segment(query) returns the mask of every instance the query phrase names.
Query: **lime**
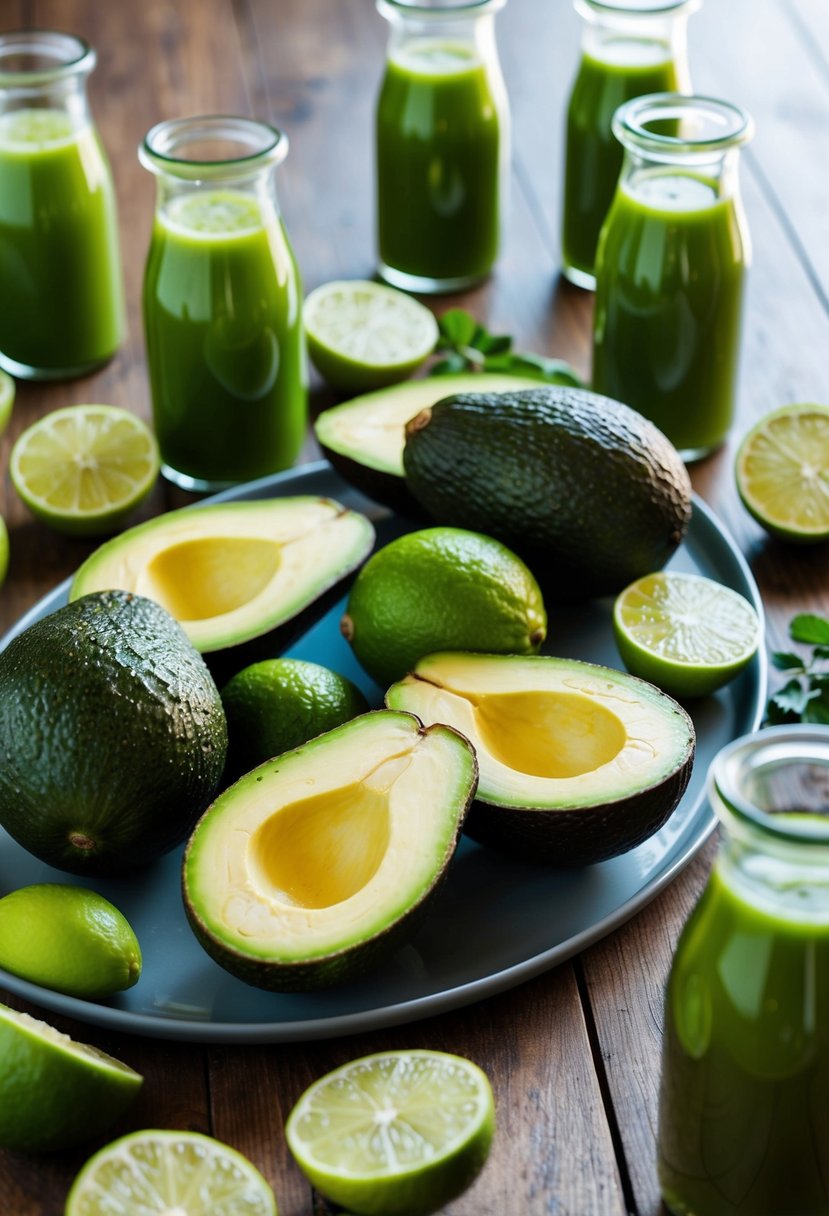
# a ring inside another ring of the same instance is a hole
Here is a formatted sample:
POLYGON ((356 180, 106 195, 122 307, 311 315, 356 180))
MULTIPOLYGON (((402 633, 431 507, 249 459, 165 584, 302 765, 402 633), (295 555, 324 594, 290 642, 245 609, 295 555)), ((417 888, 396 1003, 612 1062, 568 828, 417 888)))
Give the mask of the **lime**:
POLYGON ((5 522, 0 515, 0 586, 4 581, 8 569, 10 552, 8 532, 5 522))
POLYGON ((493 1094, 487 1077, 476 1065, 460 1057, 434 1050, 388 1051, 355 1060, 321 1078, 302 1095, 285 1124, 288 1145, 302 1171, 322 1194, 360 1216, 424 1216, 437 1210, 468 1187, 483 1167, 490 1149, 495 1121, 493 1094))
POLYGON ((84 404, 54 410, 24 430, 13 447, 9 470, 14 487, 35 516, 58 531, 76 536, 94 536, 117 530, 131 512, 150 491, 160 470, 157 443, 147 426, 128 410, 108 405, 84 404))
POLYGON ((34 1152, 61 1149, 99 1135, 124 1112, 137 1093, 144 1079, 129 1067, 91 1046, 76 1042, 47 1023, 0 1005, 0 1146, 34 1152))
POLYGON ((2 434, 8 423, 11 413, 15 397, 15 382, 4 370, 0 369, 0 434, 2 434))
POLYGON ((767 531, 789 541, 807 543, 829 539, 829 406, 810 404, 796 404, 782 407, 767 414, 747 433, 738 450, 735 469, 738 492, 746 508, 767 531))
POLYGON ((310 358, 321 375, 334 387, 345 392, 358 393, 395 383, 409 377, 434 349, 438 338, 438 325, 431 311, 416 300, 393 288, 370 281, 338 281, 325 284, 312 291, 305 301, 303 316, 310 358))
POLYGON ((229 750, 226 774, 239 775, 367 711, 369 707, 363 694, 349 679, 318 664, 292 659, 273 659, 259 662, 245 668, 232 677, 221 692, 228 725, 229 750))
POLYGON ((0 899, 0 966, 13 974, 49 989, 84 998, 102 997, 129 988, 137 982, 141 972, 142 959, 139 944, 131 927, 121 912, 98 892, 77 886, 43 883, 17 889, 0 899))
POLYGON ((373 555, 359 573, 351 591, 341 629, 363 667, 384 688, 405 676, 420 658, 434 651, 451 650, 524 654, 537 652, 546 635, 546 614, 539 585, 523 561, 502 543, 482 534, 449 527, 434 527, 400 536, 373 555))
POLYGON ((761 641, 762 623, 753 606, 740 594, 708 578, 697 575, 661 572, 648 575, 633 582, 618 595, 614 603, 613 622, 616 643, 624 664, 631 673, 655 684, 671 695, 682 697, 695 697, 709 694, 736 676, 755 654, 761 641))
POLYGON ((184 1130, 141 1130, 118 1139, 98 1151, 84 1165, 73 1182, 63 1216, 270 1216, 276 1216, 277 1207, 271 1186, 241 1153, 208 1136, 184 1130))

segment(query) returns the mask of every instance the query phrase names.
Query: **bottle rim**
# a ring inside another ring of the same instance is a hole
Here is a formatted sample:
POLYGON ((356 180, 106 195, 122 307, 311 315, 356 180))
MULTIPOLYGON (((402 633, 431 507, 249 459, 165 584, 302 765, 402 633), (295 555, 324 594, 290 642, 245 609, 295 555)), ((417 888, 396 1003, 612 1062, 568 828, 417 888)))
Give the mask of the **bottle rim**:
POLYGON ((390 20, 411 17, 423 22, 441 22, 462 20, 500 11, 508 0, 376 0, 376 6, 381 15, 390 20))
POLYGON ((96 65, 98 55, 86 40, 78 36, 51 29, 21 29, 0 33, 0 88, 30 87, 36 85, 48 85, 68 77, 90 73, 96 65), (4 66, 4 62, 19 58, 22 64, 15 67, 4 66), (31 66, 25 66, 26 57, 39 60, 31 66))
POLYGON ((148 131, 138 149, 138 157, 143 166, 153 173, 169 175, 191 181, 211 180, 246 176, 282 163, 287 155, 289 145, 287 135, 279 129, 259 120, 230 115, 202 115, 162 121, 148 131), (206 150, 212 142, 224 148, 221 155, 207 155, 206 150), (194 146, 202 150, 196 155, 183 155, 184 149, 194 146), (239 154, 227 154, 233 145, 239 146, 239 154))
POLYGON ((662 92, 636 97, 622 104, 613 114, 612 127, 614 135, 628 149, 671 159, 688 155, 708 157, 718 155, 747 143, 754 134, 754 123, 749 113, 734 103, 703 95, 662 92), (701 131, 699 135, 673 135, 649 129, 649 124, 660 121, 683 121, 696 122, 701 131))
POLYGON ((672 17, 680 14, 689 15, 700 8, 701 0, 573 0, 575 9, 588 20, 598 17, 639 18, 658 17, 672 17))

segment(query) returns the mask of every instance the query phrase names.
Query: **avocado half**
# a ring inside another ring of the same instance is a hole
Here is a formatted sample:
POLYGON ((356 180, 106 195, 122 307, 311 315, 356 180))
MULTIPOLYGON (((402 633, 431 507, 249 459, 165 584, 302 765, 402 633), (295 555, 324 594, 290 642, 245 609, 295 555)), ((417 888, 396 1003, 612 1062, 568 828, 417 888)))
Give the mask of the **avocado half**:
POLYGON ((97 548, 77 571, 69 591, 70 601, 100 589, 119 588, 146 596, 161 604, 180 622, 195 648, 204 653, 230 648, 267 633, 291 619, 358 566, 371 550, 375 533, 369 519, 327 498, 301 496, 183 508, 160 516, 128 530, 97 548))
POLYGON ((502 656, 447 652, 424 657, 410 675, 390 688, 385 701, 390 708, 415 713, 422 721, 447 723, 467 737, 475 748, 480 770, 477 798, 464 827, 470 837, 521 858, 567 866, 595 863, 630 850, 659 829, 679 802, 690 778, 695 748, 695 727, 682 707, 651 684, 615 670, 579 661, 543 656, 502 656))
POLYGON ((186 850, 183 867, 183 901, 194 933, 212 959, 243 981, 269 990, 308 990, 343 982, 375 965, 410 934, 446 872, 477 783, 475 754, 466 739, 443 724, 426 728, 412 715, 381 710, 367 713, 251 771, 217 798, 197 824, 186 850))

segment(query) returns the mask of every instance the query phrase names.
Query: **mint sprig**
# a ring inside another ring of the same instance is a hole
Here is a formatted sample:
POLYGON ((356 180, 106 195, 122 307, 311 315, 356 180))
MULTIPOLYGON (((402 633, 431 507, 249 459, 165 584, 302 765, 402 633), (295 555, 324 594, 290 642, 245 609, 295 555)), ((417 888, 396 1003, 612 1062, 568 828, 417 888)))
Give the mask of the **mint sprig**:
POLYGON ((767 700, 766 721, 769 725, 798 722, 829 725, 829 620, 815 614, 803 613, 795 616, 789 624, 789 635, 792 641, 811 647, 810 657, 804 659, 800 654, 790 651, 774 652, 771 657, 772 664, 785 678, 785 683, 767 700))
POLYGON ((572 367, 565 361, 531 353, 514 351, 512 336, 492 334, 466 310, 456 308, 448 310, 438 319, 439 338, 434 351, 444 354, 429 370, 429 375, 441 375, 465 372, 484 372, 519 375, 546 383, 584 387, 583 382, 572 367))

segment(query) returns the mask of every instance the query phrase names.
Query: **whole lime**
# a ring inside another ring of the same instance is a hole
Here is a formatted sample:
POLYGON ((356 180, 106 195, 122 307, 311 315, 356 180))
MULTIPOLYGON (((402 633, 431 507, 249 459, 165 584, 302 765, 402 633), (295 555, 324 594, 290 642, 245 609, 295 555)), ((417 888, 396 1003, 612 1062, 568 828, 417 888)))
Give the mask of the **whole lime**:
POLYGON ((547 618, 539 585, 525 563, 501 542, 482 534, 449 527, 434 527, 401 536, 373 555, 361 570, 351 590, 341 628, 361 665, 384 688, 402 678, 424 655, 443 650, 525 654, 537 652, 546 635, 547 618))

